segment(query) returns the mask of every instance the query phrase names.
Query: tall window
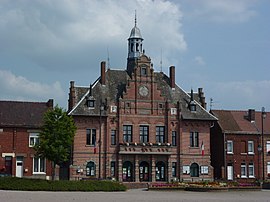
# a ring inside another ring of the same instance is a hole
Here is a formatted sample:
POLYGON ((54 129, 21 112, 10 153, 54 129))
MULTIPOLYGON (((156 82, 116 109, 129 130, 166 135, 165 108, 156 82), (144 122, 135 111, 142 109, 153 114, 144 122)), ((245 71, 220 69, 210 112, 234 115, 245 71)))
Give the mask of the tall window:
POLYGON ((33 160, 33 172, 36 173, 45 173, 45 160, 44 158, 34 157, 33 160))
POLYGON ((172 146, 176 146, 176 131, 172 131, 172 146))
POLYGON ((254 154, 254 142, 252 141, 248 141, 248 154, 254 154))
POLYGON ((156 126, 156 142, 164 143, 165 141, 165 127, 163 126, 156 126))
POLYGON ((91 161, 87 163, 86 168, 86 176, 95 176, 96 174, 96 167, 94 162, 91 161))
POLYGON ((111 130, 111 145, 116 145, 116 130, 111 130))
POLYGON ((246 164, 245 163, 241 163, 241 176, 242 178, 246 178, 247 177, 246 168, 246 164))
POLYGON ((233 141, 231 140, 227 140, 227 153, 229 154, 233 154, 233 141))
POLYGON ((270 141, 268 141, 267 140, 266 145, 267 154, 270 154, 270 141))
POLYGON ((176 162, 172 162, 172 177, 176 177, 177 163, 176 162))
POLYGON ((197 132, 190 132, 190 147, 199 147, 199 133, 197 132))
POLYGON ((149 140, 149 127, 147 126, 140 126, 140 143, 147 143, 149 140))
POLYGON ((111 177, 115 177, 115 170, 116 166, 115 161, 111 161, 111 170, 110 168, 111 172, 111 177))
POLYGON ((29 136, 29 147, 33 147, 34 145, 39 143, 39 133, 30 133, 29 136))
POLYGON ((95 145, 96 139, 96 129, 86 129, 86 145, 95 145))
POLYGON ((146 76, 147 74, 147 69, 144 67, 142 67, 141 70, 141 74, 142 76, 146 76))
POLYGON ((253 163, 249 163, 249 169, 248 167, 249 171, 249 177, 251 178, 255 177, 254 174, 254 164, 253 163))
POLYGON ((270 162, 267 162, 267 173, 269 177, 270 175, 270 162))
POLYGON ((123 141, 126 142, 132 142, 132 125, 124 125, 123 128, 123 141))

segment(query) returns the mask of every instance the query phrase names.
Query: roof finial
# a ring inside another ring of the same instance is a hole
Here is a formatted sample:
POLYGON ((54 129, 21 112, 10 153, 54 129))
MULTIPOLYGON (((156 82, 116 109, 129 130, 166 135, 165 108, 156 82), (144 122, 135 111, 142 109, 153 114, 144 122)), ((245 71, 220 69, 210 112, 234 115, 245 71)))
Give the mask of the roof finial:
POLYGON ((135 28, 137 24, 137 23, 136 10, 135 11, 135 28))

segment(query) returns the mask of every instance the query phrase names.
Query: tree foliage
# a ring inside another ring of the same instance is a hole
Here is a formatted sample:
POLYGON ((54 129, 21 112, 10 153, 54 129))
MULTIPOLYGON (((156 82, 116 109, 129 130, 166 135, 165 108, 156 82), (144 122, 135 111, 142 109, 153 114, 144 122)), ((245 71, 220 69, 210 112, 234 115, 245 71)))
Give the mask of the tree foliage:
POLYGON ((76 129, 76 127, 72 117, 68 116, 66 112, 62 108, 55 106, 52 110, 48 110, 44 115, 44 123, 41 132, 39 136, 39 143, 35 147, 36 152, 39 156, 44 157, 49 160, 55 164, 60 165, 68 161, 70 157, 71 153, 71 149, 76 129))

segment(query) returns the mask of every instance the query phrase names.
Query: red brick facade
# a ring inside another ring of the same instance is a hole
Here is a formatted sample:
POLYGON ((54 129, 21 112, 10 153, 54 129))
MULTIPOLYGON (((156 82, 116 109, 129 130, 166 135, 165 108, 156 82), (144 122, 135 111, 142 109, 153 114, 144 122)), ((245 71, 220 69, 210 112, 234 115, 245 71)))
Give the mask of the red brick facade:
POLYGON ((50 162, 46 161, 44 166, 38 157, 34 167, 34 162, 35 152, 30 144, 34 143, 30 141, 30 137, 36 137, 40 131, 42 123, 42 118, 45 111, 53 107, 53 100, 48 100, 50 101, 42 103, 24 102, 4 101, 0 101, 0 136, 1 140, 0 145, 0 175, 9 175, 19 177, 44 178, 49 178, 51 175, 51 166, 50 162), (36 170, 33 170, 35 166, 36 170))
POLYGON ((270 144, 269 137, 270 129, 269 127, 270 117, 263 119, 265 125, 264 132, 264 142, 262 142, 262 122, 261 113, 254 110, 244 111, 214 110, 211 111, 218 119, 218 121, 211 130, 211 152, 212 164, 215 170, 214 175, 216 179, 220 179, 244 182, 253 182, 256 180, 266 180, 270 171, 270 159, 267 150, 267 140, 270 144), (263 145, 264 152, 260 151, 263 145))

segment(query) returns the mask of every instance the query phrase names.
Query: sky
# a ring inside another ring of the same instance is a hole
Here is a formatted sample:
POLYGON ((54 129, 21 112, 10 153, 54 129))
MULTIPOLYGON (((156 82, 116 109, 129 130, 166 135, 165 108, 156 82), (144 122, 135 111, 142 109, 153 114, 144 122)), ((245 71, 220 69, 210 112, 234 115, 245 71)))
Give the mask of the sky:
POLYGON ((53 97, 54 103, 66 109, 68 100, 69 84, 73 80, 77 86, 88 86, 100 76, 100 61, 109 61, 109 68, 114 69, 125 69, 127 60, 127 40, 134 25, 135 9, 137 14, 137 25, 140 29, 143 39, 143 48, 146 54, 151 57, 155 71, 162 71, 168 75, 170 65, 176 66, 176 84, 186 91, 195 90, 202 87, 205 93, 208 108, 230 110, 243 110, 254 109, 259 110, 263 107, 270 112, 270 11, 270 0, 136 0, 8 0, 0 0, 0 100, 38 101, 43 102, 53 97))

